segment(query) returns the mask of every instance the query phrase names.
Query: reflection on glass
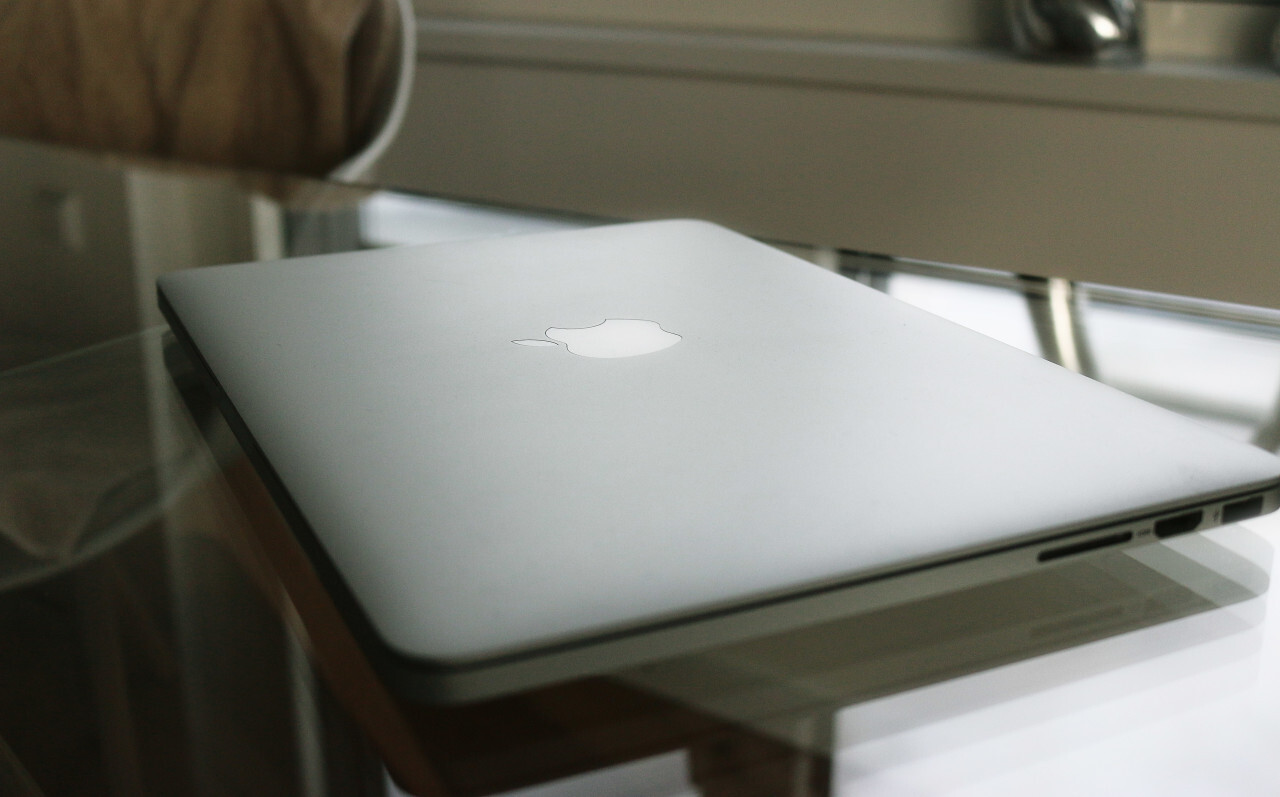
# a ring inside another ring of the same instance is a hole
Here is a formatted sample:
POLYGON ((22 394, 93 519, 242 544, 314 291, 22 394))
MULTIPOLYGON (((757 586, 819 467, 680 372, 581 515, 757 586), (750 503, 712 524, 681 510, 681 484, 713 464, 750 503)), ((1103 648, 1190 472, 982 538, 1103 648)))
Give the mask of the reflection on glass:
POLYGON ((1280 315, 1257 311, 1248 319, 1218 317, 1144 307, 1109 299, 1105 292, 1085 290, 1084 327, 1094 349, 1099 379, 1124 391, 1203 421, 1238 439, 1249 440, 1273 417, 1280 392, 1280 315))
MULTIPOLYGON (((977 691, 963 685, 965 676, 1007 664, 1049 683, 1125 668, 1166 648, 1167 644, 1132 649, 1115 643, 1105 648, 1107 656, 1090 655, 1086 668, 1077 659, 1065 670, 1011 664, 1225 606, 1247 605, 1268 588, 1271 548, 1254 535, 1235 527, 1222 532, 1216 542, 1198 537, 1086 558, 1024 576, 859 615, 768 638, 724 647, 637 668, 622 675, 630 683, 822 754, 881 736, 888 736, 1019 695, 1025 686, 1007 675, 989 679, 990 689, 977 691), (839 736, 831 746, 830 729, 821 724, 833 711, 877 718, 874 722, 858 719, 855 737, 839 736), (911 710, 883 711, 875 707, 896 699, 907 700, 911 710), (943 689, 938 699, 920 698, 943 689)), ((1257 626, 1252 606, 1225 625, 1220 621, 1195 631, 1183 628, 1179 646, 1245 632, 1257 626)))
POLYGON ((157 329, 138 337, 128 337, 0 374, 0 547, 0 591, 34 583, 104 553, 158 520, 166 500, 162 482, 167 478, 175 488, 198 473, 196 443, 157 448, 155 408, 151 401, 150 380, 157 376, 149 356, 160 335, 157 329))
MULTIPOLYGON (((697 797, 699 793, 688 779, 689 764, 688 757, 684 752, 674 752, 623 764, 605 767, 583 774, 533 786, 502 792, 493 797, 597 797, 601 795, 647 797, 697 797)), ((401 797, 405 794, 389 781, 388 797, 401 797)))
POLYGON ((1280 450, 1280 311, 1017 275, 917 261, 844 254, 841 271, 909 303, 1034 354, 1050 359, 1115 387, 1270 450, 1280 450))
MULTIPOLYGON (((1189 538, 1177 546, 1154 545, 1132 552, 1172 577, 1173 592, 1158 591, 1147 598, 1170 611, 1184 601, 1216 604, 1237 588, 1211 574, 1231 569, 1240 580, 1240 603, 1133 631, 1115 640, 1070 646, 1046 655, 873 700, 842 710, 836 720, 835 795, 893 794, 966 795, 1181 793, 1192 770, 1198 770, 1209 794, 1242 777, 1229 750, 1236 745, 1275 745, 1280 730, 1264 718, 1280 709, 1273 689, 1259 677, 1270 643, 1260 624, 1276 600, 1265 592, 1272 551, 1259 536, 1236 526, 1189 538), (1116 784, 1117 773, 1129 773, 1130 783, 1116 784), (1257 716, 1260 722, 1241 724, 1241 716, 1257 716)), ((1247 772, 1248 788, 1231 794, 1270 794, 1280 783, 1275 772, 1247 772)))
POLYGON ((584 218, 514 211, 387 191, 378 191, 359 205, 361 239, 365 246, 372 247, 438 243, 478 238, 547 231, 587 226, 588 222, 584 218))

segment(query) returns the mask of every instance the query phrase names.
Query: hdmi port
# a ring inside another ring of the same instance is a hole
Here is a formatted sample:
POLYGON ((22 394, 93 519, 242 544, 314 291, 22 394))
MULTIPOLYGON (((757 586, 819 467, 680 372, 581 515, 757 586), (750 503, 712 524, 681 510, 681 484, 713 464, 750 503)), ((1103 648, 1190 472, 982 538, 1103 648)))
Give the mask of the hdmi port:
POLYGON ((1082 553, 1093 550, 1120 544, 1130 541, 1134 534, 1126 531, 1042 551, 1038 555, 1037 560, 1042 562, 1082 553))
POLYGON ((1190 532, 1198 528, 1203 517, 1202 509, 1162 519, 1155 523, 1154 532, 1159 539, 1190 532))

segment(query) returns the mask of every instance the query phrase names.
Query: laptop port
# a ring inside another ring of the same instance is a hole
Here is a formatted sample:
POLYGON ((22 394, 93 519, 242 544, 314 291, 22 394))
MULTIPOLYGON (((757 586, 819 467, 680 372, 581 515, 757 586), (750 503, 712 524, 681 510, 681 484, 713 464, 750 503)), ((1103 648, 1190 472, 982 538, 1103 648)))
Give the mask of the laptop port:
POLYGON ((1234 523, 1261 515, 1263 510, 1263 496, 1256 496, 1251 498, 1226 504, 1223 509, 1222 516, 1222 523, 1227 524, 1234 523))
POLYGON ((1133 536, 1132 532, 1125 531, 1051 549, 1047 549, 1039 553, 1037 559, 1042 562, 1082 553, 1101 548, 1124 543, 1130 541, 1133 536))
POLYGON ((1200 524, 1203 517, 1203 510, 1194 511, 1161 519, 1155 523, 1154 532, 1158 538, 1165 538, 1194 531, 1200 524))

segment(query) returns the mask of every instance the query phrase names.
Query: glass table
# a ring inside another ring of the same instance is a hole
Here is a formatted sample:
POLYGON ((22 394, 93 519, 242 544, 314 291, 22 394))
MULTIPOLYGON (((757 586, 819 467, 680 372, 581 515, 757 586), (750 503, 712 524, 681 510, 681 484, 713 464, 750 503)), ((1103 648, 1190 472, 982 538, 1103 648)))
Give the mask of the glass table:
MULTIPOLYGON (((0 142, 0 280, 0 739, 0 795, 264 794, 791 795, 1280 794, 1280 618, 1268 585, 1280 520, 1270 517, 1124 552, 1102 552, 1023 577, 478 703, 441 707, 399 700, 377 680, 216 411, 193 381, 154 309, 153 279, 173 268, 597 224, 602 220, 520 210, 385 190, 115 159, 15 142, 0 142)), ((1280 312, 782 242, 774 242, 813 262, 1269 449, 1280 447, 1280 312)))

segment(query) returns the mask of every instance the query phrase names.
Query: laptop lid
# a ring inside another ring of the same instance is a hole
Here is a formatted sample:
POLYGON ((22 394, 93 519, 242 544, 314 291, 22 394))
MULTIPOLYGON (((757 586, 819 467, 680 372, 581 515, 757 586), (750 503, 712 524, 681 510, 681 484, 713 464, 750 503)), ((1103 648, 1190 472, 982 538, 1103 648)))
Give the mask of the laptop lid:
POLYGON ((632 663, 1007 576, 1100 548, 1134 544, 1275 509, 1280 459, 730 231, 702 222, 668 221, 201 269, 161 277, 159 301, 174 330, 214 385, 225 413, 385 677, 407 693, 432 700, 476 697, 632 663))

